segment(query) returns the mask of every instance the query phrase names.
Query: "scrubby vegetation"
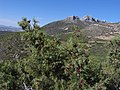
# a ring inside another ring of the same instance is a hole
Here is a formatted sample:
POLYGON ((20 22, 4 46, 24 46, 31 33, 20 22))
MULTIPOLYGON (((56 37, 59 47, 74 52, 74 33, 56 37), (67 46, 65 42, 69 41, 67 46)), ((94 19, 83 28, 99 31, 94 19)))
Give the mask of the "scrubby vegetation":
POLYGON ((24 47, 26 47, 26 43, 25 45, 24 41, 21 40, 21 34, 24 32, 5 32, 1 34, 0 37, 0 60, 7 60, 12 59, 10 60, 15 60, 26 57, 28 54, 28 53, 25 49, 24 47))
POLYGON ((1 60, 0 63, 0 89, 3 90, 28 90, 28 88, 30 88, 34 90, 119 90, 120 86, 120 70, 119 66, 120 62, 120 49, 119 47, 120 43, 120 39, 118 38, 112 41, 108 44, 102 45, 101 44, 96 42, 92 48, 88 47, 90 46, 87 42, 83 42, 83 37, 81 40, 81 36, 79 36, 74 33, 66 41, 62 41, 52 36, 49 36, 43 32, 43 31, 38 25, 36 20, 33 20, 33 25, 31 25, 29 21, 25 18, 18 24, 26 31, 23 33, 21 33, 22 37, 22 41, 23 40, 27 47, 24 47, 25 50, 28 50, 29 54, 29 56, 15 60, 1 60), (93 51, 98 49, 96 47, 100 47, 101 52, 102 53, 98 54, 97 53, 93 51), (102 48, 102 47, 106 48, 107 47, 111 48, 108 50, 102 48), (98 55, 103 54, 100 56, 98 55), (99 58, 102 57, 103 55, 103 58, 99 58))

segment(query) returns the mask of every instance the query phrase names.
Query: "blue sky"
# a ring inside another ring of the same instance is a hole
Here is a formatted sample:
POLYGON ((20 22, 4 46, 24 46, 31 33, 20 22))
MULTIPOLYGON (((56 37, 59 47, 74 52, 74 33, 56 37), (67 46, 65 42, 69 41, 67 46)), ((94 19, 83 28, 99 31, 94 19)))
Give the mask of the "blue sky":
POLYGON ((43 25, 48 23, 54 21, 66 18, 66 17, 74 15, 81 17, 86 16, 84 15, 89 15, 100 19, 112 22, 116 22, 120 21, 120 0, 0 0, 0 24, 8 25, 13 26, 17 26, 17 21, 20 21, 21 19, 21 17, 26 17, 29 19, 35 18, 40 21, 40 24, 43 25))

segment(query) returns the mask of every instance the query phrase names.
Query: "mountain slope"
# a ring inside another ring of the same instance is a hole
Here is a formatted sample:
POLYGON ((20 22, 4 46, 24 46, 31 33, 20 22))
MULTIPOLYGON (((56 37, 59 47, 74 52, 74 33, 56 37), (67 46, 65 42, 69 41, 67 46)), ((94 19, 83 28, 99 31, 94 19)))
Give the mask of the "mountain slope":
POLYGON ((111 37, 115 37, 113 36, 116 35, 120 34, 120 23, 111 23, 98 19, 94 18, 90 16, 86 16, 82 18, 80 18, 77 16, 70 16, 63 20, 53 22, 48 24, 44 26, 43 27, 43 28, 45 31, 46 32, 50 35, 62 35, 60 34, 65 35, 66 33, 66 35, 74 31, 75 29, 77 34, 82 33, 89 37, 94 38, 102 39, 111 37))
POLYGON ((77 27, 84 28, 86 25, 79 19, 80 18, 76 16, 73 16, 69 17, 63 20, 53 22, 48 24, 44 26, 43 25, 43 29, 49 34, 52 35, 56 34, 60 34, 70 32, 73 30, 74 26, 79 26, 77 27))
POLYGON ((0 31, 7 31, 16 32, 21 31, 21 28, 15 27, 10 26, 0 25, 0 31))

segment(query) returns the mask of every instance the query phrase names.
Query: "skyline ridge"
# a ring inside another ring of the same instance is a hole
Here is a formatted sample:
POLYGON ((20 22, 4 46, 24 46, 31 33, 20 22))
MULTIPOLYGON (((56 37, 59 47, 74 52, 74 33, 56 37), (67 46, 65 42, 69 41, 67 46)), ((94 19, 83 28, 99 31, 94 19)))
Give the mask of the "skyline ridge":
MULTIPOLYGON (((89 16, 91 18, 93 18, 97 20, 104 21, 108 23, 119 23, 120 21, 114 22, 104 20, 106 19, 103 20, 99 18, 94 17, 89 15, 85 15, 81 17, 77 15, 70 15, 72 16, 68 16, 62 19, 52 20, 54 21, 47 22, 44 24, 39 26, 43 26, 49 23, 56 21, 63 20, 70 17, 75 16, 80 18, 80 20, 81 20, 86 17, 89 16)), ((18 22, 18 21, 6 19, 0 19, 0 25, 7 26, 18 27, 19 29, 18 22)), ((21 17, 21 19, 22 19, 22 18, 21 17)), ((29 18, 28 17, 28 19, 29 19, 29 18)))

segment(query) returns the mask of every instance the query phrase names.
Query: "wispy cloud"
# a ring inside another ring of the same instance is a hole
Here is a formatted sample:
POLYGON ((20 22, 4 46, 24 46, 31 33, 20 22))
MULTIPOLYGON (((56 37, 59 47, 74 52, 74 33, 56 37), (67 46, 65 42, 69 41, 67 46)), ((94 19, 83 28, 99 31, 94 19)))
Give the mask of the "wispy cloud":
POLYGON ((0 18, 0 25, 13 26, 18 26, 17 23, 18 21, 17 20, 13 20, 0 18))

